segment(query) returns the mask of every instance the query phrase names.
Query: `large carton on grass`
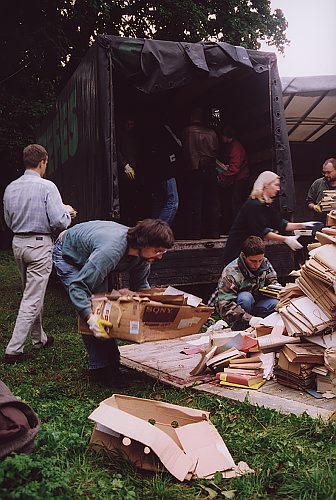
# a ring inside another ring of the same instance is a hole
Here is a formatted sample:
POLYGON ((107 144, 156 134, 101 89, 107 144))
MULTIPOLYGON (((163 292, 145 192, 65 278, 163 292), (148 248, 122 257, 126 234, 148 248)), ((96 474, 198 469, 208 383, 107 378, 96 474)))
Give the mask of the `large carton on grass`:
MULTIPOLYGON (((113 297, 94 295, 92 299, 92 310, 114 325, 110 328, 105 328, 110 336, 138 343, 175 338, 193 334, 198 332, 209 317, 214 309, 204 305, 194 307, 186 305, 183 296, 165 296, 157 290, 142 295, 121 297, 114 300, 113 297)), ((79 333, 92 335, 87 324, 79 318, 78 325, 79 333)))
POLYGON ((123 454, 137 466, 143 469, 155 471, 167 470, 179 480, 195 478, 210 478, 217 471, 222 472, 225 477, 233 477, 244 472, 251 471, 245 463, 241 462, 236 466, 224 442, 216 429, 210 421, 208 412, 162 402, 115 394, 113 396, 101 402, 98 408, 92 412, 89 417, 95 424, 90 443, 94 450, 99 451, 106 450, 123 454))

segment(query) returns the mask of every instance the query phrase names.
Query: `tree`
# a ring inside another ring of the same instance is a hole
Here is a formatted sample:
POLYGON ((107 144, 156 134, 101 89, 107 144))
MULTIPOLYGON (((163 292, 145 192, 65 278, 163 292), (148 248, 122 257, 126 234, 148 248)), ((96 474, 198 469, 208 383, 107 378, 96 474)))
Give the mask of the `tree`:
POLYGON ((269 0, 159 0, 122 0, 118 1, 102 0, 7 0, 0 21, 3 42, 0 54, 0 100, 2 105, 0 115, 0 160, 2 165, 10 165, 11 170, 4 183, 16 176, 21 164, 21 151, 23 146, 33 140, 35 132, 52 103, 56 94, 68 79, 78 64, 97 34, 105 33, 136 37, 186 41, 219 40, 253 49, 259 48, 259 41, 264 38, 282 50, 287 42, 285 34, 287 24, 281 10, 271 12, 269 0))

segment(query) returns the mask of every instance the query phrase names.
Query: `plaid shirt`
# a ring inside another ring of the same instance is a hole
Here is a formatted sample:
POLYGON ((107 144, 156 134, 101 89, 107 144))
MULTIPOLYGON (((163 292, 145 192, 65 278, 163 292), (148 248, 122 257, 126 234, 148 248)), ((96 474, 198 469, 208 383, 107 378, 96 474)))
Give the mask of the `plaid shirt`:
POLYGON ((241 254, 240 256, 225 267, 219 280, 217 288, 207 303, 214 307, 220 313, 221 317, 231 323, 243 319, 248 321, 252 316, 243 310, 241 306, 237 305, 237 299, 238 293, 245 291, 250 292, 257 299, 259 289, 270 284, 277 283, 277 275, 269 260, 265 258, 257 272, 253 272, 248 269, 241 254))
POLYGON ((59 192, 55 184, 48 180, 44 179, 35 171, 28 169, 23 175, 9 184, 6 189, 4 195, 4 217, 7 225, 15 234, 26 233, 33 233, 50 234, 54 229, 62 230, 67 228, 71 222, 71 218, 68 212, 64 206, 59 192))

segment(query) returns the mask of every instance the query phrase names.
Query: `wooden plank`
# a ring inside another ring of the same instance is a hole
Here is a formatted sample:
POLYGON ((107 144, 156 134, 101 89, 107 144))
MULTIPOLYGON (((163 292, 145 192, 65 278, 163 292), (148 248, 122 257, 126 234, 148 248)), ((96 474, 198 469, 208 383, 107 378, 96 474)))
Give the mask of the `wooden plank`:
POLYGON ((196 366, 200 358, 200 354, 189 355, 181 354, 183 348, 189 346, 188 341, 197 339, 200 335, 197 334, 175 339, 137 344, 124 345, 120 347, 121 357, 121 364, 177 388, 189 387, 196 390, 239 401, 247 400, 253 405, 274 409, 285 414, 293 413, 297 415, 306 413, 314 418, 322 418, 326 420, 336 420, 336 399, 316 399, 304 392, 282 386, 274 381, 267 381, 258 391, 246 389, 232 388, 221 386, 212 379, 211 375, 192 377, 189 372, 196 366))
MULTIPOLYGON (((181 350, 188 345, 186 341, 196 337, 193 335, 166 341, 161 341, 149 342, 145 344, 132 344, 120 347, 121 359, 121 364, 128 367, 147 374, 163 382, 169 383, 174 382, 172 385, 180 387, 189 387, 197 383, 204 383, 204 376, 198 377, 192 377, 189 373, 194 367, 201 355, 189 356, 181 354, 181 350)), ((209 376, 205 379, 210 380, 209 376)))
POLYGON ((210 383, 203 384, 194 388, 195 390, 208 393, 238 401, 246 401, 255 406, 259 406, 276 410, 284 414, 292 414, 301 415, 305 412, 313 418, 321 418, 325 420, 335 421, 336 417, 335 400, 320 399, 316 399, 298 391, 289 388, 285 388, 281 386, 274 381, 269 381, 257 391, 253 390, 225 387, 210 383), (275 393, 269 395, 268 390, 275 393))

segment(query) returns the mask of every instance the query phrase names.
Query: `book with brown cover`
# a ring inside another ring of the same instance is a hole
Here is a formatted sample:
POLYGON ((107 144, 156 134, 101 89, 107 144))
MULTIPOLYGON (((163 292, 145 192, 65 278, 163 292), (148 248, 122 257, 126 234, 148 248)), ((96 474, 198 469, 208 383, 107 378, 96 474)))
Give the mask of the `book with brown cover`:
POLYGON ((301 372, 305 370, 311 371, 314 365, 312 364, 298 362, 294 362, 290 361, 289 360, 286 355, 283 351, 280 351, 278 361, 278 366, 282 369, 289 372, 293 373, 299 376, 301 372))
POLYGON ((216 374, 216 378, 221 381, 238 384, 246 386, 249 386, 257 384, 263 381, 263 379, 262 375, 255 376, 247 375, 238 375, 240 374, 234 375, 235 374, 221 372, 216 374))
POLYGON ((283 347, 283 351, 289 361, 293 362, 308 363, 323 364, 324 360, 324 348, 315 344, 307 342, 308 343, 291 344, 287 344, 283 347))
POLYGON ((241 369, 245 368, 250 369, 258 369, 262 367, 262 361, 250 363, 243 364, 241 363, 236 363, 237 360, 235 358, 232 362, 230 361, 229 367, 232 368, 237 368, 241 369))

